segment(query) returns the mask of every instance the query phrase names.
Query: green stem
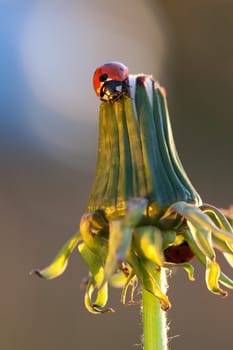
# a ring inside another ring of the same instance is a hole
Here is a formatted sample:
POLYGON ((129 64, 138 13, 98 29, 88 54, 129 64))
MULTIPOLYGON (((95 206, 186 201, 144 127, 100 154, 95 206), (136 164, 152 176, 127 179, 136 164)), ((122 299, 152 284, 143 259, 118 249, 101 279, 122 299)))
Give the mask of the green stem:
MULTIPOLYGON (((159 300, 150 293, 144 289, 142 289, 142 312, 143 326, 144 346, 144 350, 167 350, 167 334, 166 313, 162 310, 160 305, 159 300)), ((157 272, 156 281, 159 285, 161 289, 165 292, 166 286, 166 278, 165 271, 161 270, 160 272, 157 272)))

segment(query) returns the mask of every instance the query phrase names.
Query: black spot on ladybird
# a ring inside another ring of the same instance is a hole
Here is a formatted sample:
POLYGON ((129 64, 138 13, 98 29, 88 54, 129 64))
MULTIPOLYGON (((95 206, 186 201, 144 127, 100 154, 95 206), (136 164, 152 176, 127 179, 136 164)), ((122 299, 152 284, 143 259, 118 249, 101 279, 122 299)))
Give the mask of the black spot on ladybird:
POLYGON ((103 82, 107 80, 108 76, 109 75, 105 73, 101 75, 100 74, 99 81, 103 82))

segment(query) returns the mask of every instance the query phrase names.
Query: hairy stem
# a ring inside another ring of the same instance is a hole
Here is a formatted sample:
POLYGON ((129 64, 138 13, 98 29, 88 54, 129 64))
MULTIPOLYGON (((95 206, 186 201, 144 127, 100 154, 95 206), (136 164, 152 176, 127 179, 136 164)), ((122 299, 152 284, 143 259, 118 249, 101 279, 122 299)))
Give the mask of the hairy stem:
MULTIPOLYGON (((160 305, 159 300, 150 293, 144 289, 142 289, 142 308, 143 330, 144 346, 144 350, 167 350, 167 334, 166 313, 162 310, 160 305)), ((166 286, 166 276, 165 271, 161 270, 160 272, 157 272, 156 281, 162 290, 165 292, 166 286)))

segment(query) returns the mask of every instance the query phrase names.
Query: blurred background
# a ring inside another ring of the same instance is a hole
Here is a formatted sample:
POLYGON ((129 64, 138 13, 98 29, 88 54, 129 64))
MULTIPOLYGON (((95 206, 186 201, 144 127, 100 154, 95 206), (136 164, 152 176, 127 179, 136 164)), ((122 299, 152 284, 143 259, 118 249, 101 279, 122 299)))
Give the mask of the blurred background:
MULTIPOLYGON (((48 282, 29 275, 29 271, 33 268, 46 266, 66 240, 77 230, 80 218, 84 212, 95 169, 98 134, 98 101, 92 89, 92 74, 96 67, 106 61, 113 60, 121 61, 128 66, 131 73, 152 73, 168 90, 168 100, 176 143, 180 157, 189 176, 205 202, 213 203, 218 207, 227 207, 233 202, 232 179, 233 170, 232 161, 233 144, 232 140, 233 60, 233 0, 191 0, 187 1, 151 0, 110 1, 66 0, 0 0, 0 160, 1 168, 0 185, 1 279, 0 348, 5 350, 118 349, 132 349, 141 344, 141 323, 139 306, 126 307, 119 304, 120 290, 110 290, 109 305, 118 310, 114 314, 99 316, 89 315, 83 304, 83 292, 79 286, 87 271, 78 254, 73 254, 66 272, 62 277, 48 282)), ((196 262, 196 282, 190 283, 183 271, 175 271, 169 281, 169 296, 174 307, 168 313, 170 344, 170 350, 219 349, 228 349, 232 347, 233 291, 226 300, 209 293, 204 284, 204 269, 196 262)))

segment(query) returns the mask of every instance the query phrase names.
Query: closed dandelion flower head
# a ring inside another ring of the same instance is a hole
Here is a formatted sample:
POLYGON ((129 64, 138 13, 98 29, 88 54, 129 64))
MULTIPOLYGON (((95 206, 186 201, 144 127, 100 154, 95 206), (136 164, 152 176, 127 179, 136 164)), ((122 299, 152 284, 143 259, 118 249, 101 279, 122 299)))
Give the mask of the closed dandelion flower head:
POLYGON ((208 204, 204 204, 185 173, 175 148, 167 105, 165 90, 149 75, 129 75, 127 67, 117 62, 108 62, 95 70, 93 82, 97 96, 101 98, 99 117, 99 142, 96 172, 86 210, 81 219, 79 232, 70 239, 47 268, 34 271, 39 275, 47 279, 51 279, 61 275, 66 268, 69 256, 76 246, 89 270, 89 276, 85 285, 85 305, 91 313, 102 313, 114 310, 106 307, 108 296, 108 285, 122 288, 121 302, 134 302, 133 294, 138 284, 159 299, 162 309, 167 310, 171 306, 168 297, 156 282, 156 272, 177 267, 184 268, 190 280, 194 280, 194 269, 190 262, 195 256, 204 267, 207 288, 213 293, 225 296, 227 292, 224 287, 233 289, 233 281, 223 273, 216 259, 216 250, 221 251, 228 263, 233 267, 233 232, 229 215, 208 204))

